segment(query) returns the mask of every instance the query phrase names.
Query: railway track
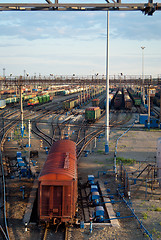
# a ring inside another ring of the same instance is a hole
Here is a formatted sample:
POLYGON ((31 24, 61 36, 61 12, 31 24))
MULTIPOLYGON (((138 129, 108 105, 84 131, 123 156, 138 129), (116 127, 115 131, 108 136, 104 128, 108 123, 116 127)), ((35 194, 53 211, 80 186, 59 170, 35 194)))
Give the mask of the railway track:
POLYGON ((153 107, 153 111, 157 118, 161 117, 160 116, 160 109, 157 107, 153 107))
POLYGON ((61 225, 60 227, 59 225, 57 226, 49 227, 47 224, 42 230, 40 236, 40 240, 54 240, 52 239, 59 240, 69 240, 70 238, 70 228, 67 226, 61 225))
MULTIPOLYGON (((84 150, 90 143, 92 141, 99 135, 104 132, 105 126, 106 125, 100 126, 99 124, 98 122, 98 127, 90 132, 76 144, 77 146, 78 152, 77 154, 78 160, 81 154, 84 150)), ((110 128, 113 128, 121 126, 125 124, 131 119, 132 115, 131 113, 128 113, 124 119, 118 121, 116 118, 116 121, 114 116, 110 121, 110 128)))

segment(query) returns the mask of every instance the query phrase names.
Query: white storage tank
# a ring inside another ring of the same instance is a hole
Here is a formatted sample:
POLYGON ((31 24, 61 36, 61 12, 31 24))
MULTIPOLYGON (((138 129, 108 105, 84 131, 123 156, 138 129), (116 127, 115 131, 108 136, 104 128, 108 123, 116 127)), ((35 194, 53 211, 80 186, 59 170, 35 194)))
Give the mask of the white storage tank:
POLYGON ((157 154, 156 158, 158 170, 157 173, 157 177, 160 178, 158 181, 159 181, 159 184, 161 188, 161 138, 159 138, 157 144, 157 154))
POLYGON ((6 106, 6 101, 4 100, 0 100, 0 109, 3 108, 7 107, 6 106))

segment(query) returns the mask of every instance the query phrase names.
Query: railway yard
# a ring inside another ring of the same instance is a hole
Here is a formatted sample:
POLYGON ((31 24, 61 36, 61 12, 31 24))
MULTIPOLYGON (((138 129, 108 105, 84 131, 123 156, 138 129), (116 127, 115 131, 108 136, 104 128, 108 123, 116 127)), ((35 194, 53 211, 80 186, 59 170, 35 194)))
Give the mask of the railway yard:
POLYGON ((104 239, 117 239, 121 240, 130 239, 161 239, 161 209, 160 166, 158 162, 161 144, 158 140, 161 136, 159 121, 160 108, 159 92, 156 88, 156 93, 152 92, 149 100, 151 115, 149 119, 147 107, 149 99, 143 104, 139 88, 111 88, 109 96, 110 117, 110 125, 109 154, 105 154, 105 101, 106 95, 104 87, 100 86, 83 89, 78 87, 72 91, 66 85, 66 88, 41 90, 35 89, 31 92, 21 92, 21 97, 14 97, 12 93, 5 92, 1 93, 0 111, 1 137, 1 167, 0 178, 1 182, 0 191, 0 238, 9 240, 34 239, 58 239, 74 240, 93 239, 97 240, 104 239), (24 109, 20 108, 22 101, 24 109))

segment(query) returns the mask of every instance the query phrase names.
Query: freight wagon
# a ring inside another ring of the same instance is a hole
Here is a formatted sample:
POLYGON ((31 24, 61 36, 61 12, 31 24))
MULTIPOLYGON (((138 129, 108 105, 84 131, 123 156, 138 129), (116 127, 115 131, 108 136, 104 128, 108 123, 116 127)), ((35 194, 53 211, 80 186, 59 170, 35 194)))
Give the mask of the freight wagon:
POLYGON ((10 104, 16 103, 19 102, 20 98, 18 97, 9 97, 11 98, 6 98, 5 100, 7 105, 10 104))
POLYGON ((48 94, 39 96, 29 99, 28 104, 28 105, 32 105, 41 104, 51 101, 51 99, 50 95, 49 96, 48 94))
POLYGON ((120 89, 117 93, 117 94, 114 99, 114 108, 116 109, 120 109, 122 107, 123 101, 123 95, 121 90, 120 89))
POLYGON ((97 107, 99 106, 100 100, 98 99, 93 99, 92 102, 92 106, 97 107))
POLYGON ((34 93, 32 94, 23 94, 23 98, 22 96, 23 101, 27 101, 32 98, 36 97, 36 94, 34 93))
POLYGON ((132 89, 128 89, 129 96, 130 96, 132 100, 134 105, 136 106, 140 106, 141 104, 141 97, 138 96, 132 89))
POLYGON ((70 99, 63 102, 63 109, 68 111, 69 110, 70 110, 78 106, 79 104, 79 99, 77 98, 73 99, 70 99))
POLYGON ((124 93, 124 97, 125 109, 130 110, 132 109, 133 104, 132 100, 126 90, 125 88, 124 93))
POLYGON ((154 104, 158 106, 160 106, 160 89, 158 89, 155 94, 154 100, 154 104))
POLYGON ((60 140, 52 144, 47 159, 39 176, 38 181, 39 182, 38 189, 38 214, 40 222, 48 222, 54 224, 63 223, 61 222, 69 223, 73 223, 75 220, 75 215, 77 207, 77 199, 78 195, 77 188, 77 164, 76 149, 76 145, 73 141, 69 140, 60 140))
MULTIPOLYGON (((109 93, 109 106, 110 108, 113 103, 114 99, 113 99, 115 94, 117 93, 115 92, 113 93, 109 93)), ((104 101, 104 109, 106 109, 106 98, 104 101)))
POLYGON ((86 109, 85 112, 85 117, 86 121, 91 122, 93 122, 100 118, 101 114, 101 109, 98 107, 90 107, 86 109))

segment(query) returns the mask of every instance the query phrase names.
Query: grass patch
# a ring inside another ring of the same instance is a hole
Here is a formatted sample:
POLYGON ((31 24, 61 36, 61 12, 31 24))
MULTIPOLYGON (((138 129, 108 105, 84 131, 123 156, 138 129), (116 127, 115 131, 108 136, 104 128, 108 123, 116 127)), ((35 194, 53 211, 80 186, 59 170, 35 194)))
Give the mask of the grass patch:
POLYGON ((158 128, 156 128, 152 129, 152 127, 149 131, 149 129, 145 129, 145 131, 150 132, 160 132, 161 130, 158 128))
POLYGON ((104 150, 97 150, 97 153, 104 153, 104 150))
POLYGON ((132 159, 128 158, 130 159, 128 159, 121 157, 117 157, 117 164, 121 163, 120 162, 120 161, 124 164, 128 165, 136 163, 136 160, 132 159))
POLYGON ((156 207, 154 210, 154 211, 161 212, 161 207, 156 207))
POLYGON ((144 221, 145 220, 147 220, 148 216, 149 215, 145 212, 146 213, 142 213, 144 221))
POLYGON ((157 230, 154 228, 153 227, 152 233, 157 233, 157 230))
POLYGON ((139 205, 142 206, 145 204, 145 201, 144 201, 139 205))

